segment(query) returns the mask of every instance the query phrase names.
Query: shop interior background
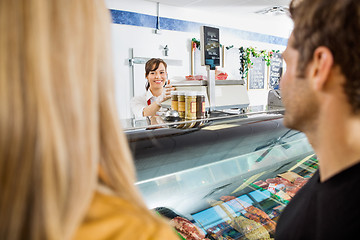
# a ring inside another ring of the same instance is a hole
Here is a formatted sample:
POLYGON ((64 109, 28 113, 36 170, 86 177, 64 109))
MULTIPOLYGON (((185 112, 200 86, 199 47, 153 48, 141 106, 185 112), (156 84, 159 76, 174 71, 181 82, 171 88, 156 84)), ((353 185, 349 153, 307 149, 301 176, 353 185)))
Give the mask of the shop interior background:
MULTIPOLYGON (((200 25, 206 25, 220 28, 220 43, 225 46, 244 47, 254 47, 260 50, 269 50, 274 49, 284 51, 287 41, 293 27, 291 19, 281 10, 287 7, 291 0, 226 0, 220 1, 216 0, 161 0, 157 1, 131 0, 106 0, 107 6, 110 10, 113 18, 112 33, 116 99, 119 113, 122 119, 131 117, 129 102, 132 94, 131 86, 132 72, 129 62, 130 56, 147 58, 158 57, 176 64, 169 64, 168 69, 169 79, 175 79, 184 78, 191 73, 191 38, 200 39, 200 25), (164 49, 165 45, 168 49, 166 57, 164 49), (160 27, 157 26, 157 19, 160 19, 160 27)), ((145 92, 145 73, 143 64, 137 64, 135 68, 134 76, 135 80, 134 90, 135 96, 145 92)), ((250 105, 266 105, 267 100, 268 86, 261 90, 249 90, 250 105)), ((197 61, 195 74, 203 74, 207 71, 197 61)), ((233 68, 238 64, 229 62, 225 65, 229 68, 233 68)))

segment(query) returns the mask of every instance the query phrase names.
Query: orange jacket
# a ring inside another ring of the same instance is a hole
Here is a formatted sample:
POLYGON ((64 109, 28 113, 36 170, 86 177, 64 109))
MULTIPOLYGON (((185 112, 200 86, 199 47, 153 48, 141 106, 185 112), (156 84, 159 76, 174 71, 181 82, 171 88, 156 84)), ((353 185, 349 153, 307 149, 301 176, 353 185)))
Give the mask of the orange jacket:
POLYGON ((86 216, 76 233, 74 239, 79 240, 150 240, 179 240, 175 232, 172 228, 162 221, 155 221, 153 217, 148 213, 144 213, 144 210, 139 208, 132 203, 117 197, 98 193, 96 193, 86 216))

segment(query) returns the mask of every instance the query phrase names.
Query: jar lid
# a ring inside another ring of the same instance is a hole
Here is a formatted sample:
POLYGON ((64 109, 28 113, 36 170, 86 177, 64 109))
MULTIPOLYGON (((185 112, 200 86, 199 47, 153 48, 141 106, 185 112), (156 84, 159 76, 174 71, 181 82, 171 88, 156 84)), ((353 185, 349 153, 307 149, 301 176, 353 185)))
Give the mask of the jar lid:
POLYGON ((177 91, 178 95, 185 95, 186 92, 184 91, 177 91))
POLYGON ((198 91, 197 93, 196 91, 196 95, 199 96, 205 96, 206 94, 207 93, 203 92, 198 91))
POLYGON ((178 95, 179 92, 177 91, 171 91, 171 95, 178 95))
POLYGON ((187 91, 185 95, 186 96, 196 96, 197 95, 195 91, 187 91))

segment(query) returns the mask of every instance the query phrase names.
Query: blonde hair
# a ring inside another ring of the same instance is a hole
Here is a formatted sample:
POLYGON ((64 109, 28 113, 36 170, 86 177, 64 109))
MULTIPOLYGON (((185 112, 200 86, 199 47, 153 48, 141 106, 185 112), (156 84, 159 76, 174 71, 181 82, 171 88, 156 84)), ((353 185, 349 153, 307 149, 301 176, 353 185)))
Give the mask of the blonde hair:
POLYGON ((96 0, 1 0, 0 5, 0 178, 0 239, 70 239, 83 219, 91 201, 99 179, 110 187, 120 196, 138 204, 142 208, 147 209, 134 186, 135 176, 133 164, 126 139, 120 127, 115 105, 110 47, 110 15, 103 2, 96 0))

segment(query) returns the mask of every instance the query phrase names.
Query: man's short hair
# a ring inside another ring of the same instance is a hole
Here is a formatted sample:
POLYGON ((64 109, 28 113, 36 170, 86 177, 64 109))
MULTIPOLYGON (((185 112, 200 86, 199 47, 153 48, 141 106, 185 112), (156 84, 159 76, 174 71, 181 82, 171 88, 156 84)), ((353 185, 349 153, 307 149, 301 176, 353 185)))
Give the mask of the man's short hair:
POLYGON ((324 46, 330 49, 334 58, 334 63, 340 67, 342 72, 346 78, 346 82, 343 86, 354 113, 360 113, 360 25, 360 0, 293 0, 290 5, 290 11, 294 24, 293 34, 294 40, 291 46, 299 51, 299 56, 297 74, 300 77, 304 77, 308 65, 312 59, 315 49, 320 46, 324 46))

